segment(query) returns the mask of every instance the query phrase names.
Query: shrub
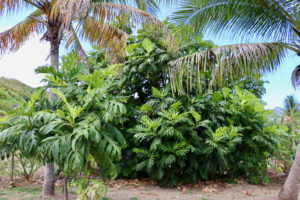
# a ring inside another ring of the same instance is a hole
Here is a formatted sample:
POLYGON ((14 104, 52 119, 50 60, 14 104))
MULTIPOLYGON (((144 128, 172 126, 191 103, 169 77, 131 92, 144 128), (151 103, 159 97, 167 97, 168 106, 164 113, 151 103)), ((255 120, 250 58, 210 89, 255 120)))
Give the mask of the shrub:
POLYGON ((139 161, 136 165, 136 170, 144 172, 153 180, 164 186, 174 186, 179 183, 194 183, 200 180, 206 180, 216 178, 243 176, 249 177, 251 183, 255 183, 268 181, 265 175, 267 168, 267 159, 272 155, 274 143, 274 130, 267 126, 269 112, 264 109, 263 104, 254 94, 236 87, 232 90, 225 88, 219 91, 209 93, 190 97, 186 95, 175 99, 166 90, 160 90, 153 88, 152 92, 153 98, 140 108, 142 113, 138 121, 138 125, 131 129, 136 142, 133 150, 137 155, 139 161))

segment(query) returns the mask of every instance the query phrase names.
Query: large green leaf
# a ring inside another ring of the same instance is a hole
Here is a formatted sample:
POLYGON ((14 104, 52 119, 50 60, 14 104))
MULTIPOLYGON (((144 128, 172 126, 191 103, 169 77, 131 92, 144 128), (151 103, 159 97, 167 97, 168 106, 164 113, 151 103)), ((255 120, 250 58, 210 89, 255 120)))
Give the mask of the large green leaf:
POLYGON ((148 38, 147 38, 143 40, 142 45, 145 50, 149 53, 151 53, 152 49, 153 51, 154 45, 148 38))

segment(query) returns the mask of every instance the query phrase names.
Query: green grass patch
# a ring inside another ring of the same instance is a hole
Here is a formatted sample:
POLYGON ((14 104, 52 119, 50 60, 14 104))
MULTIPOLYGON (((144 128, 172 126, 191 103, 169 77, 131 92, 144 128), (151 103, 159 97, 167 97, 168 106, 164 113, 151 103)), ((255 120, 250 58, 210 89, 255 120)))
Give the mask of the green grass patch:
POLYGON ((15 187, 17 188, 12 188, 7 190, 11 192, 24 193, 33 195, 40 194, 42 192, 42 188, 36 187, 38 188, 27 188, 15 187))
POLYGON ((193 193, 192 190, 187 190, 186 193, 188 194, 192 194, 193 193))
POLYGON ((24 187, 25 188, 19 187, 15 187, 17 188, 0 189, 0 200, 7 200, 11 198, 15 198, 21 200, 27 200, 38 199, 40 194, 41 194, 42 190, 42 188, 36 187, 32 187, 28 188, 24 187))

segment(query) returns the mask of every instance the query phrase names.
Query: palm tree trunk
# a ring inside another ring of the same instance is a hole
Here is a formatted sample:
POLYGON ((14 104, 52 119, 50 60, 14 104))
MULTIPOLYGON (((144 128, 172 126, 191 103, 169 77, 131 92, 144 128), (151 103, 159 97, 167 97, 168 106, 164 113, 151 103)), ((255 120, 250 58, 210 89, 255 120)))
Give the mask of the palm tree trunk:
MULTIPOLYGON (((50 43, 50 52, 51 66, 54 66, 58 71, 59 67, 59 50, 60 40, 58 32, 59 28, 59 26, 49 26, 48 29, 48 35, 50 43)), ((43 193, 43 199, 52 198, 55 196, 55 184, 54 186, 55 180, 54 168, 54 164, 53 162, 51 163, 47 163, 44 176, 43 193)), ((54 95, 49 94, 49 100, 51 101, 54 95)))
POLYGON ((55 33, 55 31, 51 31, 54 32, 51 36, 52 36, 50 42, 50 52, 51 66, 54 66, 58 71, 59 67, 59 51, 60 41, 58 33, 55 33))
POLYGON ((298 200, 299 193, 300 187, 300 141, 299 141, 297 150, 295 158, 293 164, 291 168, 288 176, 278 196, 278 199, 281 200, 298 200))

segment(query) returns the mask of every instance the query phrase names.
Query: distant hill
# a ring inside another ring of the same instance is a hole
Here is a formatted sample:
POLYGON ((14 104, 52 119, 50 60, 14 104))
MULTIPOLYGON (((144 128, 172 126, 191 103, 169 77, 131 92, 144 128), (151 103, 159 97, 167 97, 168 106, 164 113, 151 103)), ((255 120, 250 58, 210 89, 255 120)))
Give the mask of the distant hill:
POLYGON ((13 100, 11 99, 17 99, 20 97, 21 97, 26 100, 27 100, 30 98, 32 90, 34 89, 29 86, 28 86, 20 81, 19 81, 15 79, 9 79, 4 77, 0 77, 0 110, 9 111, 14 108, 15 104, 13 100))

